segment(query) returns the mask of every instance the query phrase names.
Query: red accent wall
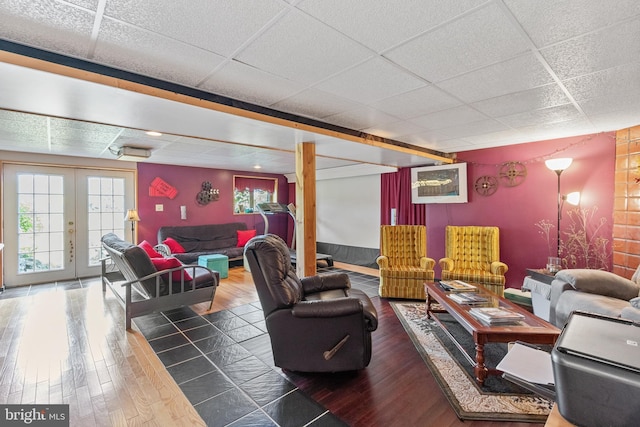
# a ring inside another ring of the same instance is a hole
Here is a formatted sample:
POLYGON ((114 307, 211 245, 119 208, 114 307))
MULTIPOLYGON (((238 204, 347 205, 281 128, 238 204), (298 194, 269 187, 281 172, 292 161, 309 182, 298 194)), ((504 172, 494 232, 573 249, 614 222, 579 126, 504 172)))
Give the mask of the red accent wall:
MULTIPOLYGON (((214 169, 144 163, 138 163, 138 209, 141 220, 138 224, 138 241, 147 240, 153 244, 157 243, 157 230, 163 225, 189 225, 216 224, 234 222, 246 222, 248 229, 256 229, 259 234, 264 232, 264 220, 259 213, 239 215, 233 214, 233 175, 278 178, 278 203, 288 203, 289 198, 287 181, 284 175, 265 174, 214 169), (175 198, 149 196, 149 186, 157 176, 178 190, 175 198), (219 189, 219 199, 203 206, 197 203, 196 196, 202 189, 202 184, 208 180, 214 189, 219 189), (186 206, 187 220, 180 220, 180 208, 186 206), (157 212, 154 207, 158 204, 163 204, 163 211, 157 212)), ((286 238, 288 215, 270 215, 269 220, 269 232, 286 238)))
MULTIPOLYGON (((610 245, 612 240, 613 218, 615 151, 615 133, 600 134, 536 142, 509 146, 461 152, 458 156, 458 162, 468 162, 468 180, 469 204, 431 204, 426 206, 426 215, 428 255, 437 261, 444 256, 444 229, 446 225, 494 225, 500 227, 501 258, 509 267, 507 274, 507 287, 520 288, 526 273, 525 268, 544 268, 549 254, 547 243, 535 224, 544 218, 554 224, 552 235, 554 242, 556 238, 557 208, 557 174, 546 167, 544 161, 551 158, 570 157, 574 159, 572 165, 561 174, 561 193, 565 194, 575 191, 581 191, 581 208, 597 207, 596 218, 604 218, 606 222, 600 234, 607 237, 610 245), (518 161, 526 167, 527 175, 521 184, 513 187, 499 186, 497 192, 490 196, 481 196, 474 189, 474 182, 483 175, 498 176, 502 163, 518 161)), ((576 208, 565 203, 560 231, 565 232, 568 225, 567 210, 576 208)), ((436 264, 436 277, 439 277, 440 269, 436 264)), ((552 243, 552 249, 554 253, 556 245, 552 243)))

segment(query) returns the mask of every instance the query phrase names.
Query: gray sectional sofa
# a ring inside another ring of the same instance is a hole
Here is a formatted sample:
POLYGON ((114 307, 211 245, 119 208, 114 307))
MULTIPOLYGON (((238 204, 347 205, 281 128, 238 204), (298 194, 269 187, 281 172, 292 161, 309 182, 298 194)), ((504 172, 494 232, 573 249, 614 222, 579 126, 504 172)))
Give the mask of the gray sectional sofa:
POLYGON ((558 327, 563 328, 571 312, 578 310, 616 317, 620 317, 640 322, 640 268, 636 271, 631 280, 606 271, 587 269, 568 269, 557 272, 551 285, 549 321, 558 327))

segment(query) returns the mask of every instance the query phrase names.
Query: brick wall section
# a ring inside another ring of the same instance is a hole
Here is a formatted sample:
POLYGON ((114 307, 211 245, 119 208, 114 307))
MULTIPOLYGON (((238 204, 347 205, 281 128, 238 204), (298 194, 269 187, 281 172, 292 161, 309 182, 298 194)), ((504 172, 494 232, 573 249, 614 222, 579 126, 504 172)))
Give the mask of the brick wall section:
POLYGON ((636 127, 620 130, 616 134, 615 192, 614 196, 613 259, 613 271, 620 276, 630 278, 640 263, 640 182, 636 182, 636 179, 640 180, 640 125, 636 127))

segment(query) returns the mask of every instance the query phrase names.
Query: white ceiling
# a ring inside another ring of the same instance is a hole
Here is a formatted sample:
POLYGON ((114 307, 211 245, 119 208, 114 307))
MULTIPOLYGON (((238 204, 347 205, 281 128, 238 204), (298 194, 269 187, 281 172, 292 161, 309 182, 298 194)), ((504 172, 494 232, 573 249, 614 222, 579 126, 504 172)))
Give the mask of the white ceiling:
MULTIPOLYGON (((448 153, 614 130, 640 124, 640 3, 636 0, 534 0, 371 0, 192 0, 186 3, 173 0, 13 0, 0 2, 1 39, 136 73, 299 116, 443 153, 448 153)), ((0 107, 11 111, 0 112, 0 149, 113 158, 108 146, 135 145, 153 148, 149 161, 247 170, 255 163, 262 163, 265 172, 289 173, 294 170, 293 148, 297 142, 316 141, 319 169, 347 167, 361 162, 390 166, 409 166, 433 162, 418 155, 382 149, 308 131, 251 120, 163 100, 0 63, 0 107), (152 139, 128 128, 162 130, 175 135, 152 139), (91 124, 62 120, 63 116, 95 122, 91 124)))

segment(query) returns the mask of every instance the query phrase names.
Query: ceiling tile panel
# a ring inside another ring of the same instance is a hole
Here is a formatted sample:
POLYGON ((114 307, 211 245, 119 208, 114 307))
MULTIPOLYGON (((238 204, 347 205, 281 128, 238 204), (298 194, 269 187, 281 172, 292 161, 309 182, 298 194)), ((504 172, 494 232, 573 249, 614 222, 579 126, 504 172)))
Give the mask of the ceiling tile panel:
POLYGON ((334 76, 327 79, 315 86, 316 88, 365 104, 425 86, 425 82, 393 65, 380 57, 376 57, 334 76))
POLYGON ((122 69, 157 78, 193 87, 210 73, 224 58, 213 53, 128 25, 109 19, 104 19, 95 51, 94 59, 99 62, 112 65, 122 69))
MULTIPOLYGON (((626 111, 636 111, 640 105, 640 90, 637 89, 632 92, 613 94, 597 97, 582 101, 579 104, 580 106, 590 118, 594 116, 602 116, 617 112, 622 113, 626 111)), ((636 119, 640 124, 640 115, 636 119)))
POLYGON ((501 146, 504 144, 509 144, 513 142, 517 143, 520 142, 526 142, 530 141, 526 135, 512 129, 507 130, 474 135, 464 137, 463 139, 474 146, 501 146))
POLYGON ((121 133, 119 128, 104 125, 92 124, 74 121, 70 121, 57 118, 52 118, 50 122, 50 136, 52 144, 58 144, 62 146, 71 146, 76 145, 84 149, 88 149, 91 151, 101 152, 109 148, 121 133))
POLYGON ((597 0, 537 0, 533 1, 511 0, 504 0, 507 6, 536 45, 539 48, 564 40, 588 33, 600 28, 611 25, 632 16, 640 14, 640 3, 636 0, 616 0, 613 8, 611 2, 597 0))
POLYGON ((76 5, 93 11, 97 10, 100 0, 67 0, 64 2, 76 5))
POLYGON ((199 85, 200 89, 232 98, 260 105, 267 106, 289 97, 303 90, 304 86, 297 83, 262 71, 236 61, 231 61, 226 63, 204 82, 199 85))
POLYGON ((629 106, 625 105, 620 107, 623 109, 604 114, 592 116, 591 119, 592 123, 601 131, 612 131, 627 128, 629 123, 635 122, 638 123, 638 117, 640 117, 640 106, 636 105, 629 106))
POLYGON ((574 99, 579 102, 588 99, 630 93, 637 93, 640 89, 640 61, 608 69, 587 75, 564 81, 563 83, 574 99))
POLYGON ((440 142, 444 139, 439 135, 438 136, 437 131, 428 130, 423 132, 419 133, 410 134, 403 137, 403 141, 418 146, 431 149, 436 149, 432 147, 434 147, 436 143, 440 142))
POLYGON ((6 149, 8 147, 17 147, 46 149, 48 142, 47 117, 3 110, 0 110, 0 146, 6 149))
POLYGON ((496 5, 491 4, 423 35, 386 53, 385 56, 431 82, 438 82, 493 63, 503 61, 527 51, 530 47, 525 40, 496 5))
POLYGON ((566 104, 566 105, 525 112, 506 116, 500 118, 500 122, 501 122, 510 127, 519 128, 532 125, 548 123, 552 123, 578 119, 583 118, 582 113, 572 104, 566 104))
POLYGON ((137 0, 133 1, 107 1, 105 15, 172 38, 197 47, 228 57, 271 20, 284 10, 282 3, 276 0, 245 0, 232 2, 203 0, 190 0, 187 4, 172 0, 137 0))
POLYGON ((540 87, 497 97, 476 102, 472 104, 474 108, 492 117, 500 117, 505 115, 518 113, 565 104, 571 102, 560 86, 554 83, 540 87))
POLYGON ((433 150, 436 150, 444 152, 453 153, 460 151, 470 150, 475 148, 472 144, 462 139, 449 139, 442 137, 435 139, 432 143, 422 145, 433 150))
POLYGON ((463 104, 462 106, 456 107, 446 110, 436 112, 414 118, 410 120, 413 123, 426 129, 435 130, 483 120, 487 118, 485 115, 470 107, 463 104))
POLYGON ((471 135, 502 131, 507 129, 508 127, 492 119, 486 119, 480 121, 443 128, 437 130, 437 134, 446 139, 460 139, 471 135))
POLYGON ((462 104, 462 102, 446 93, 434 86, 427 86, 421 88, 390 97, 371 104, 370 106, 386 113, 394 116, 408 119, 437 111, 448 109, 462 104))
POLYGON ((91 46, 91 34, 95 17, 95 13, 68 4, 51 1, 14 0, 0 2, 0 37, 28 45, 65 53, 76 57, 86 57, 91 46))
MULTIPOLYGON (((443 152, 452 152, 613 130, 640 124, 640 3, 635 0, 608 2, 592 0, 388 0, 383 2, 326 0, 241 0, 228 2, 201 0, 184 3, 167 0, 13 0, 0 3, 0 35, 2 39, 88 60, 298 115, 443 152), (537 44, 546 62, 562 83, 551 80, 531 50, 537 44)), ((289 127, 220 112, 0 62, 0 108, 44 115, 27 117, 0 113, 0 149, 115 158, 106 146, 143 145, 153 148, 151 162, 246 170, 261 162, 264 172, 285 173, 294 171, 293 155, 296 142, 315 141, 319 152, 317 168, 338 167, 358 162, 407 166, 428 162, 427 158, 332 138, 293 126, 289 127), (97 125, 51 120, 52 145, 49 149, 46 115, 117 125, 113 130, 97 125), (153 140, 135 129, 164 130, 165 136, 153 140), (327 159, 337 153, 350 159, 327 159)))
POLYGON ((364 106, 360 108, 333 115, 325 118, 327 122, 348 128, 357 130, 361 130, 375 126, 382 126, 386 124, 395 122, 399 119, 369 107, 364 106))
POLYGON ((493 64, 487 67, 438 83, 437 86, 467 102, 475 102, 529 89, 554 82, 553 78, 531 52, 499 63, 493 64))
POLYGON ((347 1, 341 0, 307 0, 301 2, 297 7, 377 52, 381 52, 455 17, 468 10, 483 4, 487 0, 451 0, 444 2, 437 0, 390 0, 370 2, 347 1))
POLYGON ((355 109, 361 107, 361 105, 353 101, 312 88, 299 93, 293 96, 273 104, 272 107, 278 110, 318 119, 322 119, 346 111, 355 109))
POLYGON ((587 119, 578 119, 576 120, 566 121, 554 123, 547 123, 530 126, 526 126, 518 129, 520 132, 534 136, 534 141, 566 137, 570 136, 591 134, 595 132, 596 130, 592 124, 587 119))
POLYGON ((581 37, 566 41, 542 50, 541 53, 558 76, 563 80, 603 70, 637 60, 640 55, 640 17, 581 37))
POLYGON ((364 129, 365 132, 387 138, 392 139, 397 139, 402 136, 425 132, 425 129, 415 124, 408 121, 399 121, 397 122, 371 127, 373 128, 364 129))
POLYGON ((288 14, 281 19, 236 56, 238 60, 265 71, 291 80, 307 84, 311 84, 323 80, 372 56, 370 51, 332 29, 299 12, 293 12, 288 14))

